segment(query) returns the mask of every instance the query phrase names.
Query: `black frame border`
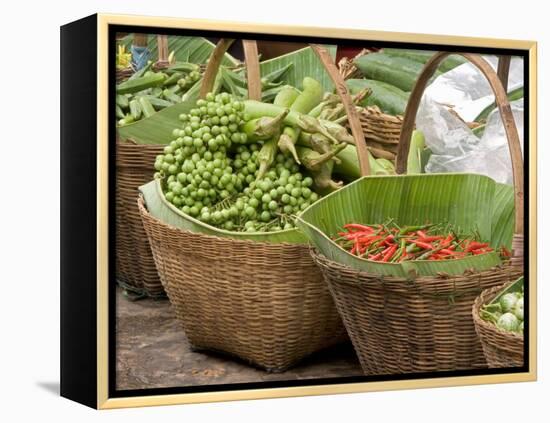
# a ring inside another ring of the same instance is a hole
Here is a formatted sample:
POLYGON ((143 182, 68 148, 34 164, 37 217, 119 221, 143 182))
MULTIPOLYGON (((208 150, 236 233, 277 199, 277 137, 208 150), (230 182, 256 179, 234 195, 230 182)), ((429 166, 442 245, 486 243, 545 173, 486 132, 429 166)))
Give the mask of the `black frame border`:
MULTIPOLYGON (((115 328, 116 320, 116 280, 114 272, 116 232, 112 229, 109 233, 109 333, 108 354, 109 358, 108 381, 108 397, 112 398, 228 391, 290 387, 344 384, 367 382, 398 381, 417 379, 425 379, 523 373, 529 372, 529 321, 527 320, 524 335, 524 352, 525 362, 523 367, 509 368, 417 373, 395 375, 327 378, 303 380, 258 382, 231 384, 208 385, 160 388, 149 388, 133 390, 116 390, 116 333, 115 328)), ((530 87, 530 65, 529 50, 517 49, 474 47, 459 45, 443 45, 424 43, 348 39, 340 38, 264 34, 208 30, 177 29, 160 27, 110 24, 108 28, 109 64, 109 117, 114 116, 115 100, 115 70, 114 61, 116 46, 115 34, 119 32, 211 37, 218 38, 254 39, 258 40, 334 44, 349 46, 393 47, 452 52, 467 51, 472 53, 521 56, 524 61, 524 87, 530 87)), ((524 93, 524 129, 524 161, 525 197, 524 207, 525 219, 524 254, 525 259, 524 274, 527 281, 529 280, 529 236, 530 232, 529 211, 529 152, 530 92, 527 88, 524 93)), ((116 183, 115 150, 116 127, 109 118, 109 202, 109 227, 114 228, 111 223, 115 221, 115 206, 114 196, 116 183)), ((525 284, 526 312, 529 316, 529 283, 525 284)))

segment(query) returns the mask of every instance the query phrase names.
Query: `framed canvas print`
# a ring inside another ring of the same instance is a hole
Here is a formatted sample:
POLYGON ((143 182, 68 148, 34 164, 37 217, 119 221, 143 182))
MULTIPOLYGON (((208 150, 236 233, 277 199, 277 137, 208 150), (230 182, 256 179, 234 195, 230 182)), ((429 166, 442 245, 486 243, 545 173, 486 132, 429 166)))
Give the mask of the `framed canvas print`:
POLYGON ((277 26, 98 14, 61 27, 61 395, 94 408, 109 408, 536 380, 536 42, 322 28, 277 26))

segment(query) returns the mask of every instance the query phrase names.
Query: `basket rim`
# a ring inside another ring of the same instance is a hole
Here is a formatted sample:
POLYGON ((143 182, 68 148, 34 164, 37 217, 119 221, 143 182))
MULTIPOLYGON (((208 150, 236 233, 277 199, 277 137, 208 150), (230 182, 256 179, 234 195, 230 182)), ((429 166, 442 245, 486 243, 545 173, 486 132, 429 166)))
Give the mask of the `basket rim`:
MULTIPOLYGON (((418 275, 413 272, 411 272, 409 277, 386 275, 382 275, 360 270, 354 268, 330 259, 323 254, 314 247, 310 245, 310 253, 315 262, 316 261, 333 268, 345 270, 361 276, 366 276, 373 280, 393 282, 417 282, 419 281, 432 282, 470 276, 477 276, 481 277, 487 275, 493 274, 497 271, 502 271, 507 273, 514 267, 504 262, 498 266, 481 271, 467 270, 462 274, 454 275, 441 273, 431 276, 418 275)), ((342 279, 338 282, 354 285, 366 285, 371 282, 361 281, 361 280, 353 282, 342 279)))
POLYGON ((266 246, 295 247, 307 247, 307 244, 280 242, 275 243, 273 242, 265 242, 246 239, 239 239, 224 237, 220 237, 213 235, 206 234, 185 230, 166 223, 152 215, 148 211, 142 194, 140 193, 137 198, 137 202, 140 214, 144 215, 153 220, 157 223, 176 231, 187 235, 191 235, 218 242, 230 242, 243 245, 259 245, 266 246))
POLYGON ((513 332, 503 330, 497 327, 497 326, 486 321, 481 318, 479 312, 483 304, 493 299, 501 291, 514 282, 514 281, 483 290, 473 303, 472 310, 472 316, 475 324, 487 331, 495 333, 513 342, 524 341, 524 335, 513 332))

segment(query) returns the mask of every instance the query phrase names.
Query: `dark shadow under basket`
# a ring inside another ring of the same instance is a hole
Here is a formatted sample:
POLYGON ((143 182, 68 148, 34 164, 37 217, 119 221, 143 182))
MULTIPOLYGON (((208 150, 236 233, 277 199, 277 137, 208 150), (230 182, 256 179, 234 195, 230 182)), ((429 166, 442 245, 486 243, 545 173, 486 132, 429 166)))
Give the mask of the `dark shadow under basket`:
POLYGON ((309 254, 308 247, 300 244, 266 243, 217 237, 186 231, 167 225, 150 215, 139 197, 138 203, 143 223, 149 239, 158 271, 171 303, 190 343, 196 348, 223 352, 235 356, 269 371, 283 371, 312 353, 348 339, 344 328, 322 276, 309 254))
POLYGON ((472 314, 476 331, 479 337, 485 356, 487 362, 490 368, 511 367, 522 367, 524 363, 524 348, 523 335, 502 330, 498 328, 493 324, 482 319, 479 314, 481 307, 491 301, 499 292, 505 288, 507 284, 485 290, 481 294, 476 300, 472 308, 472 314))
POLYGON ((138 194, 138 187, 153 179, 154 173, 154 162, 157 155, 162 153, 163 146, 153 145, 138 145, 127 142, 117 142, 116 160, 116 277, 121 285, 134 292, 146 294, 153 297, 165 295, 153 258, 147 237, 139 213, 136 203, 136 198, 138 194))
POLYGON ((364 373, 368 375, 391 374, 485 368, 487 364, 478 338, 475 331, 471 312, 473 302, 483 289, 517 279, 523 273, 520 268, 509 266, 458 276, 439 276, 410 278, 381 276, 359 271, 332 261, 312 249, 312 257, 322 271, 361 363, 364 373))

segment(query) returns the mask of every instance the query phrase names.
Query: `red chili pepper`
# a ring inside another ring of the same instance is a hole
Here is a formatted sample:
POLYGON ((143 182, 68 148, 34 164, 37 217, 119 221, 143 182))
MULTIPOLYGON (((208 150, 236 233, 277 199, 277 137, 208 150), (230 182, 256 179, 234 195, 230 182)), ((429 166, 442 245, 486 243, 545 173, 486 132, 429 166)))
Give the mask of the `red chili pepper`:
POLYGON ((380 253, 382 252, 378 253, 374 255, 369 256, 369 259, 375 261, 379 260, 380 258, 381 256, 382 258, 382 253, 380 253))
POLYGON ((478 249, 471 251, 472 254, 477 255, 478 255, 491 252, 494 250, 490 249, 487 249, 482 248, 478 249))
POLYGON ((383 255, 382 261, 384 262, 388 262, 391 257, 393 256, 396 251, 399 245, 395 244, 390 247, 388 247, 388 251, 383 255))
POLYGON ((420 237, 419 240, 419 241, 424 242, 432 242, 437 240, 441 240, 444 238, 441 236, 428 236, 424 237, 420 237))
POLYGON ((457 254, 457 253, 448 248, 444 248, 446 249, 441 249, 440 252, 441 254, 439 255, 443 254, 448 255, 453 255, 457 254))
POLYGON ((412 242, 418 246, 425 249, 433 249, 433 246, 431 244, 420 241, 413 240, 412 242))
POLYGON ((419 230, 416 232, 419 237, 422 238, 426 238, 427 236, 427 235, 424 231, 420 230, 419 230))
POLYGON ((362 238, 358 239, 358 240, 363 246, 367 246, 377 241, 382 239, 382 236, 369 236, 362 238))
POLYGON ((483 248, 488 247, 489 244, 487 243, 481 243, 474 241, 470 242, 465 250, 465 252, 472 252, 479 249, 483 248))
POLYGON ((394 235, 390 234, 382 241, 387 245, 393 245, 395 239, 394 235))
POLYGON ((348 240, 354 240, 364 236, 368 236, 371 235, 364 232, 352 232, 348 233, 338 233, 343 235, 340 235, 348 240))
POLYGON ((372 227, 364 225, 353 223, 349 223, 351 224, 345 224, 343 227, 346 229, 353 229, 365 232, 373 232, 374 230, 372 227))
POLYGON ((512 255, 511 253, 506 247, 502 246, 500 250, 501 255, 505 257, 511 257, 512 255))

